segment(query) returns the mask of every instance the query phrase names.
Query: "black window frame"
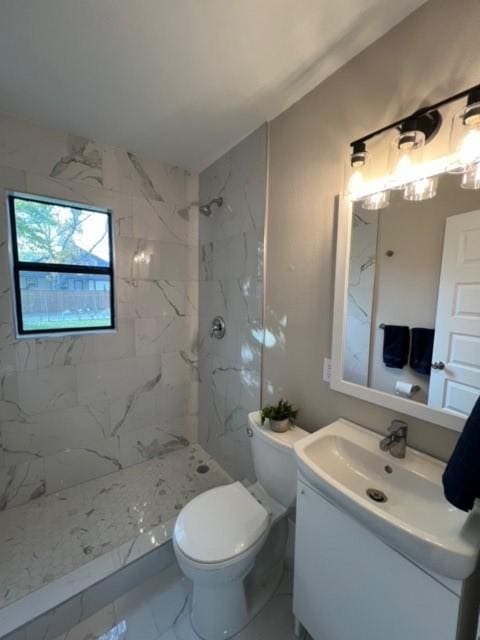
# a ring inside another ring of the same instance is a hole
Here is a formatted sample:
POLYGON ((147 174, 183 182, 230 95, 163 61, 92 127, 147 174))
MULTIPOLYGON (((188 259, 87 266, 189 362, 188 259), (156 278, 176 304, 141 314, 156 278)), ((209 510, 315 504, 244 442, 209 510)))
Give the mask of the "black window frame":
POLYGON ((18 337, 31 337, 47 335, 60 335, 83 334, 104 332, 108 333, 116 330, 115 287, 114 276, 113 216, 110 210, 58 199, 15 192, 7 193, 11 255, 11 261, 14 290, 16 331, 18 337), (56 206, 62 206, 82 211, 102 214, 107 216, 110 265, 106 267, 37 262, 23 261, 19 259, 15 211, 15 199, 56 206), (89 275, 106 275, 110 277, 110 324, 106 325, 65 328, 43 329, 28 330, 24 329, 20 282, 20 275, 21 271, 45 273, 61 273, 89 275))

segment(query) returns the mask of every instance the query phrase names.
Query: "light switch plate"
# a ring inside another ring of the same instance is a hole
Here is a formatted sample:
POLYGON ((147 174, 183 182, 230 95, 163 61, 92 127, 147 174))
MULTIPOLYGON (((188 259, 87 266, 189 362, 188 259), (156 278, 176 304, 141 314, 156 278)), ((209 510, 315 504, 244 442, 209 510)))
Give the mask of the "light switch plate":
POLYGON ((323 381, 329 383, 331 380, 331 366, 332 368, 331 358, 324 358, 323 371, 323 381))

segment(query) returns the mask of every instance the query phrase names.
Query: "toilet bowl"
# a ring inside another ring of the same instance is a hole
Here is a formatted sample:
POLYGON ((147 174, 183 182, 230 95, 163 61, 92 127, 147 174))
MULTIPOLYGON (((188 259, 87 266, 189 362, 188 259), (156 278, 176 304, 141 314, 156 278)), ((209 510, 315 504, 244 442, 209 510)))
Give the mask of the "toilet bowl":
MULTIPOLYGON (((296 469, 293 457, 293 443, 309 434, 295 426, 286 433, 275 433, 262 426, 259 412, 249 414, 249 430, 255 469, 259 482, 247 488, 238 482, 208 490, 195 498, 184 507, 177 518, 173 538, 174 550, 181 570, 193 583, 190 618, 193 629, 199 637, 205 640, 221 640, 229 638, 239 632, 259 610, 259 604, 248 590, 247 579, 274 523, 278 522, 294 504, 296 491, 296 469)), ((282 562, 286 539, 283 544, 280 560, 282 562)), ((266 578, 261 582, 268 583, 266 578)))

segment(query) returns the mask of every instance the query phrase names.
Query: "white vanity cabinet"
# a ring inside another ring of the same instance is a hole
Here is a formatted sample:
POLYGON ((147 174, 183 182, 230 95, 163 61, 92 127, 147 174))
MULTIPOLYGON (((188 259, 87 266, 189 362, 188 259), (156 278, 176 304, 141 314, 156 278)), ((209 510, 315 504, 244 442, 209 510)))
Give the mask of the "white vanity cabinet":
POLYGON ((329 502, 312 488, 300 475, 298 484, 295 559, 294 614, 315 640, 455 640, 462 582, 445 580, 445 584, 392 549, 349 516, 329 502))

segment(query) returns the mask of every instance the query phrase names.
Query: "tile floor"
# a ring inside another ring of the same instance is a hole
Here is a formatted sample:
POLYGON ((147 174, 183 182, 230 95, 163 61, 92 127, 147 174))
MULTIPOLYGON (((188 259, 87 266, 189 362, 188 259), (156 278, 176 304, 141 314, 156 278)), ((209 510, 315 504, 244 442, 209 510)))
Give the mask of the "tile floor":
MULTIPOLYGON (((27 504, 0 513, 0 609, 69 573, 81 566, 129 541, 135 541, 143 533, 175 517, 181 508, 194 496, 212 487, 231 481, 216 462, 197 444, 185 448, 114 473, 35 500, 27 504), (207 464, 209 469, 207 473, 199 473, 199 466, 207 464)), ((127 636, 140 640, 142 636, 127 636)))
MULTIPOLYGON (((177 564, 173 564, 168 569, 122 596, 55 640, 196 640, 193 634, 188 632, 186 621, 191 590, 190 583, 182 575, 177 564)), ((260 613, 234 638, 238 640, 294 640, 292 606, 292 589, 293 579, 291 571, 285 570, 282 581, 271 599, 260 613)))

